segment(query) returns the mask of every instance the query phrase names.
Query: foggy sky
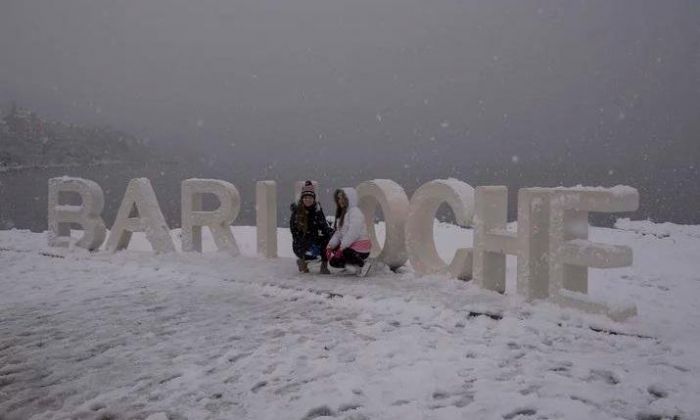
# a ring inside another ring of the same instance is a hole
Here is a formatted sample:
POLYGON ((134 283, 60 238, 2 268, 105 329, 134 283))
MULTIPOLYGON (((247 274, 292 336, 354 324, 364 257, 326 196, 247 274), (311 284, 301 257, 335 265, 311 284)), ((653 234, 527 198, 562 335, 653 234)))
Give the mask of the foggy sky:
POLYGON ((479 162, 523 166, 554 162, 564 168, 594 159, 599 168, 647 165, 651 172, 662 166, 693 165, 700 156, 700 1, 629 1, 318 0, 3 0, 0 6, 0 104, 5 105, 14 99, 50 118, 114 126, 160 144, 201 151, 208 165, 252 169, 259 166, 363 169, 385 162, 395 170, 429 166, 449 172, 479 162))

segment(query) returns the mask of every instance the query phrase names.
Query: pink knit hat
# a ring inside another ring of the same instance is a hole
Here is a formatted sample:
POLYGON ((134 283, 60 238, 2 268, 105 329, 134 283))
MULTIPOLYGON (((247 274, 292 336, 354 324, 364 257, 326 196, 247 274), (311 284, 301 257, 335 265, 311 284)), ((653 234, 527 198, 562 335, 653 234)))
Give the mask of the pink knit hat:
POLYGON ((302 198, 306 196, 310 196, 314 198, 315 200, 316 196, 315 191, 313 183, 309 180, 307 180, 302 188, 301 193, 301 198, 302 198))

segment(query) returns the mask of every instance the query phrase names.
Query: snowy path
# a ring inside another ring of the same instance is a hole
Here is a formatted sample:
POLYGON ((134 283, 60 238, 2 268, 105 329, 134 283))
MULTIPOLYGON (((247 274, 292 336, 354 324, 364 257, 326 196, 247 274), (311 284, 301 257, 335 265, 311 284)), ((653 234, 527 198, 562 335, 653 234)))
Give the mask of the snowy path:
MULTIPOLYGON (((594 238, 634 246, 637 261, 632 269, 593 272, 592 292, 623 296, 636 300, 641 315, 623 324, 545 305, 529 306, 512 297, 484 293, 471 284, 439 277, 417 278, 408 270, 402 274, 382 272, 371 278, 300 276, 289 258, 268 262, 249 257, 231 259, 219 254, 154 256, 138 250, 109 255, 46 248, 44 235, 15 231, 0 231, 0 419, 110 419, 143 418, 163 412, 171 419, 306 419, 328 417, 343 419, 451 419, 456 418, 511 419, 526 418, 607 419, 700 418, 700 305, 699 235, 690 227, 665 237, 602 229, 593 230, 594 238), (599 333, 589 327, 619 331, 630 336, 599 333)), ((443 227, 436 232, 442 248, 449 249, 458 230, 443 227)), ((254 237, 248 227, 236 231, 244 252, 251 252, 254 237)))

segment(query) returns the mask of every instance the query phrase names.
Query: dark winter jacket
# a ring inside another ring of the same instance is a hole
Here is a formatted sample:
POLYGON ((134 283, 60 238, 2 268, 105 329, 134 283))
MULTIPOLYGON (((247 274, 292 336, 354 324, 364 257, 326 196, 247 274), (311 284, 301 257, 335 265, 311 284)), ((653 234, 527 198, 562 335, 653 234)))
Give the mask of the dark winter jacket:
POLYGON ((318 203, 315 203, 313 207, 308 210, 307 226, 306 231, 297 223, 297 215, 299 210, 297 202, 291 205, 290 229, 292 234, 293 244, 293 251, 298 256, 303 256, 313 243, 318 244, 324 248, 333 234, 333 230, 327 222, 323 211, 318 203))

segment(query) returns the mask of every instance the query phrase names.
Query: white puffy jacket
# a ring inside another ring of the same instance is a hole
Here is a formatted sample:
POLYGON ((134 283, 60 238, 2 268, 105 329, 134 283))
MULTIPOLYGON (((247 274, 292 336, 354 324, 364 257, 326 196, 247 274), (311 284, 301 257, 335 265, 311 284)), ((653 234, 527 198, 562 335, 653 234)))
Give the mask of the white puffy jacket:
POLYGON ((348 209, 346 213, 343 225, 336 230, 329 243, 328 247, 333 249, 339 246, 341 250, 352 247, 359 241, 369 241, 369 238, 364 215, 361 210, 357 207, 358 202, 357 191, 353 188, 342 188, 348 200, 348 209))

